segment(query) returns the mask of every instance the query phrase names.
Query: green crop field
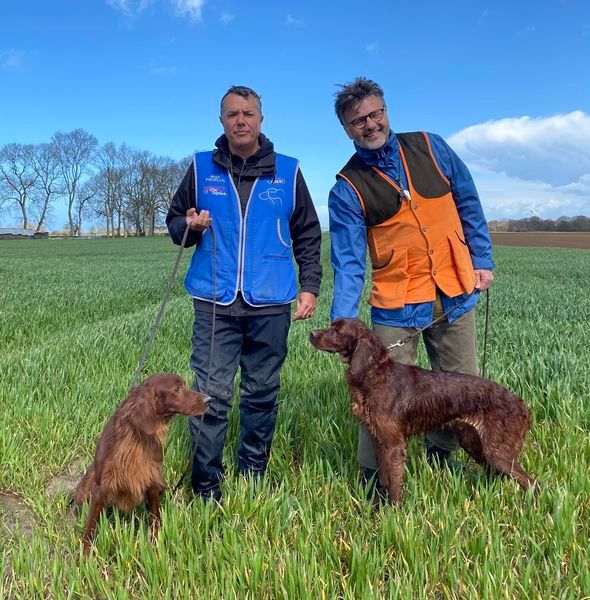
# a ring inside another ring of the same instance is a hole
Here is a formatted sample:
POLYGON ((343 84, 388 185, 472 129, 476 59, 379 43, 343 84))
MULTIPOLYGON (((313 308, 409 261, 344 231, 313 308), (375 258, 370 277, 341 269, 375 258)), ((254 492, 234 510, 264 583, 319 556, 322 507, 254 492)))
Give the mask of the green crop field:
MULTIPOLYGON (((116 511, 103 515, 90 557, 81 557, 81 540, 88 508, 69 510, 67 493, 93 455, 98 434, 116 406, 125 398, 153 323, 178 249, 167 239, 0 241, 0 598, 405 598, 590 598, 590 286, 590 251, 571 249, 496 248, 497 277, 491 292, 487 369, 489 376, 520 394, 532 409, 534 421, 522 458, 523 466, 542 483, 539 497, 523 493, 513 481, 490 476, 464 458, 466 473, 434 472, 425 460, 421 439, 410 445, 403 506, 373 508, 363 497, 355 456, 357 434, 338 357, 315 351, 307 341, 310 328, 327 325, 332 286, 328 241, 324 246, 325 279, 316 318, 291 325, 289 357, 283 370, 278 423, 267 480, 259 491, 235 475, 234 462, 238 422, 235 410, 231 417, 223 505, 214 506, 193 500, 189 487, 163 497, 161 536, 152 543, 144 507, 127 516, 116 511)), ((146 372, 174 371, 190 380, 189 357, 193 307, 179 276, 146 365, 146 372)), ((165 449, 165 477, 172 486, 185 468, 190 446, 184 418, 175 418, 165 449)), ((483 332, 484 302, 479 302, 479 332, 483 332)), ((189 251, 182 259, 181 272, 185 273, 189 251)))

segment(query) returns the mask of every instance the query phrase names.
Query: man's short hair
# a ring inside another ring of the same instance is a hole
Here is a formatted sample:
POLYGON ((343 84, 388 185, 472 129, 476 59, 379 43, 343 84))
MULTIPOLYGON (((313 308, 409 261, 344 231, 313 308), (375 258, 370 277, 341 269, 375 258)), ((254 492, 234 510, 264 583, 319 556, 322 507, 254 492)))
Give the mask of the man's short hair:
POLYGON ((385 107, 384 93, 381 87, 375 82, 369 79, 362 77, 358 77, 350 83, 340 85, 340 89, 335 95, 335 101, 334 105, 336 114, 340 122, 344 125, 344 113, 348 110, 355 107, 365 98, 372 95, 380 97, 383 101, 385 107))
POLYGON ((250 88, 245 86, 231 86, 224 95, 221 100, 220 105, 220 114, 223 114, 223 102, 226 97, 231 94, 238 95, 248 100, 250 97, 254 97, 257 101, 259 111, 262 115, 261 104, 261 96, 257 92, 250 88))

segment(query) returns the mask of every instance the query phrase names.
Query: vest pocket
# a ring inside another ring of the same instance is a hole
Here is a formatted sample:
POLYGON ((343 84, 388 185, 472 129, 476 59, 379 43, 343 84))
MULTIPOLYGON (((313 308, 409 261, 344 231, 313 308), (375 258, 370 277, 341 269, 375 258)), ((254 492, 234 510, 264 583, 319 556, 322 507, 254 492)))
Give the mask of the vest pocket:
POLYGON ((277 220, 277 233, 280 243, 287 248, 291 248, 292 246, 292 242, 290 239, 290 234, 286 236, 289 241, 289 242, 285 241, 284 237, 281 232, 281 221, 278 217, 277 220))
POLYGON ((378 269, 385 268, 390 261, 392 260, 394 251, 388 238, 386 228, 368 228, 368 245, 371 262, 373 269, 378 269))
POLYGON ((292 244, 288 227, 288 223, 284 223, 280 218, 276 218, 276 224, 273 228, 273 221, 268 221, 255 227, 253 231, 255 239, 254 245, 260 249, 259 257, 260 255, 264 261, 292 261, 292 255, 291 250, 292 244))
POLYGON ((381 266, 373 265, 372 275, 373 287, 370 303, 374 306, 385 308, 398 308, 404 305, 410 277, 408 270, 408 251, 405 247, 389 249, 389 260, 381 266))
POLYGON ((459 279, 465 292, 471 292, 475 285, 475 276, 469 250, 462 233, 455 231, 448 238, 451 248, 452 254, 459 279))
POLYGON ((197 246, 199 252, 213 253, 213 243, 210 228, 205 229, 201 235, 201 239, 197 246))

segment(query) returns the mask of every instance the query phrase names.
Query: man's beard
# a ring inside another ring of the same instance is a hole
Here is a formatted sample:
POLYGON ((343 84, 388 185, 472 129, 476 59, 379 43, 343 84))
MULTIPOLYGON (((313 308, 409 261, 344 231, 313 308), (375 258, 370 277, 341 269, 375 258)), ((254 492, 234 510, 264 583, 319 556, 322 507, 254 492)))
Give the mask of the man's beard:
POLYGON ((386 143, 389 136, 389 130, 385 130, 385 128, 379 128, 381 129, 377 132, 381 135, 375 139, 370 140, 363 137, 361 137, 360 141, 356 141, 357 145, 364 149, 369 150, 376 150, 382 147, 386 143))

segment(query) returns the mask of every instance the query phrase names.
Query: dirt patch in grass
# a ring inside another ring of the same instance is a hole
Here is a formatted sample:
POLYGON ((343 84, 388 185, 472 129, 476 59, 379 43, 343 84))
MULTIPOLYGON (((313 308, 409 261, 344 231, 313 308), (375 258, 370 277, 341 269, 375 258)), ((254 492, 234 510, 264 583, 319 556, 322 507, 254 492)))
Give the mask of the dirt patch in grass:
POLYGON ((71 464, 61 473, 47 480, 45 487, 48 494, 53 497, 60 495, 66 496, 68 499, 72 497, 74 490, 85 471, 86 464, 78 461, 71 464))
POLYGON ((494 232, 491 235, 493 245, 513 246, 524 247, 558 247, 571 248, 590 249, 590 232, 573 232, 571 233, 563 232, 494 232))
POLYGON ((0 535, 5 534, 7 530, 10 535, 17 533, 22 536, 31 536, 35 524, 35 519, 33 511, 29 508, 19 496, 10 492, 0 492, 0 535))

